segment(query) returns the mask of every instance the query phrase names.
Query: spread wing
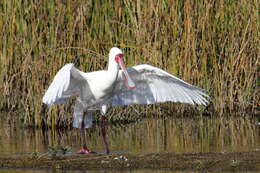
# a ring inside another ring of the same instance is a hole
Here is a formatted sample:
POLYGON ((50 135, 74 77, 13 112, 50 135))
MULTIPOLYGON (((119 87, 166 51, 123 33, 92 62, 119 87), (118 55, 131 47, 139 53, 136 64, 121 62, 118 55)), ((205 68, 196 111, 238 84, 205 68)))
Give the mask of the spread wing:
POLYGON ((80 94, 81 88, 82 88, 87 85, 87 81, 84 77, 84 72, 81 71, 74 67, 74 64, 67 64, 61 68, 56 75, 53 80, 48 89, 43 97, 42 102, 50 106, 54 104, 59 104, 67 101, 70 97, 75 95, 80 94))
POLYGON ((124 75, 121 70, 119 73, 118 79, 115 85, 113 96, 108 100, 107 104, 116 105, 144 104, 151 104, 159 102, 164 102, 168 101, 185 103, 192 104, 200 104, 205 105, 208 103, 207 99, 209 96, 205 94, 203 90, 184 81, 166 72, 161 69, 154 67, 150 65, 143 64, 129 68, 127 70, 130 76, 135 83, 136 87, 133 89, 129 89, 125 86, 124 81, 124 75))

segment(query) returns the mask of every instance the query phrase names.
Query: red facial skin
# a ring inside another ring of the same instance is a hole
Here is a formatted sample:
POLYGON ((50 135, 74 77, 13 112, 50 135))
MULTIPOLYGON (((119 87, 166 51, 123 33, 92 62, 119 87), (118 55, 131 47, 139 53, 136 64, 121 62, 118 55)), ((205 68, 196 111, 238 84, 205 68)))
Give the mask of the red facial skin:
POLYGON ((115 61, 119 63, 119 61, 125 56, 122 54, 117 54, 115 57, 115 61))

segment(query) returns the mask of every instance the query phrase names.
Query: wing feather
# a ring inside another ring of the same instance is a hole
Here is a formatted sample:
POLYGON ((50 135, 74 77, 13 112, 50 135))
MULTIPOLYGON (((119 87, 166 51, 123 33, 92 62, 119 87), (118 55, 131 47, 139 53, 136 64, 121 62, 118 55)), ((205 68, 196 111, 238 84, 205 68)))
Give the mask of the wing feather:
POLYGON ((83 72, 82 72, 75 68, 73 64, 69 63, 71 64, 67 64, 61 68, 55 76, 52 82, 43 97, 42 102, 50 106, 54 104, 59 104, 67 101, 70 97, 74 95, 79 94, 81 85, 85 84, 84 83, 83 81, 87 82, 86 81, 82 75, 83 72))
POLYGON ((144 64, 142 65, 135 66, 127 69, 129 74, 136 85, 136 88, 132 89, 126 88, 124 84, 124 77, 122 72, 120 70, 118 79, 115 85, 113 96, 107 101, 107 104, 116 105, 143 104, 151 104, 153 103, 170 101, 177 102, 192 104, 200 104, 205 105, 209 102, 206 99, 210 97, 205 93, 203 89, 199 88, 188 83, 160 69, 156 67, 149 65, 144 64))

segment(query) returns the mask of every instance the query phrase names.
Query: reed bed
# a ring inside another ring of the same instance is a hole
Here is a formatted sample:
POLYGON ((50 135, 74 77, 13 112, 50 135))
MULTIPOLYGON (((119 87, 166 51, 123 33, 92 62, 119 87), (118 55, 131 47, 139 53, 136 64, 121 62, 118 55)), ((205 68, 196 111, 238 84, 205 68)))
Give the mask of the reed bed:
MULTIPOLYGON (((102 0, 65 0, 47 1, 39 0, 0 0, 0 88, 1 92, 0 109, 6 111, 17 113, 10 114, 9 118, 18 117, 24 124, 34 126, 66 126, 71 120, 72 108, 70 103, 64 105, 47 108, 41 104, 41 98, 57 71, 66 63, 75 62, 82 71, 89 71, 106 68, 108 50, 113 46, 121 47, 126 55, 126 61, 129 66, 137 64, 145 63, 157 66, 193 84, 205 89, 211 97, 211 104, 205 109, 199 111, 204 113, 225 116, 232 114, 256 114, 259 106, 259 10, 259 2, 255 0, 197 0, 193 1, 171 0, 152 0, 136 1, 126 0, 120 1, 102 0)), ((190 110, 194 113, 194 108, 186 105, 166 104, 140 107, 136 106, 125 108, 112 108, 110 120, 135 119, 139 115, 173 114, 176 110, 181 115, 190 110), (167 110, 162 109, 167 106, 167 110)))

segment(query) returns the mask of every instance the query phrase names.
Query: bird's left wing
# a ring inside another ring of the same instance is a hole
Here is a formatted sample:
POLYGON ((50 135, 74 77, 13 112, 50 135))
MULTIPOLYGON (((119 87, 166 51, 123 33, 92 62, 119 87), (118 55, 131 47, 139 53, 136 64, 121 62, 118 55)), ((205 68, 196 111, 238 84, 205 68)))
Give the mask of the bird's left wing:
POLYGON ((132 89, 127 88, 124 83, 124 75, 120 70, 117 82, 116 82, 112 97, 107 101, 107 104, 114 105, 119 105, 142 104, 151 104, 159 102, 164 102, 168 101, 185 103, 192 104, 200 104, 205 105, 209 102, 207 100, 208 96, 203 90, 186 82, 156 67, 149 65, 144 64, 128 68, 127 70, 132 79, 135 83, 136 87, 132 89))
POLYGON ((79 94, 81 87, 83 87, 88 82, 84 79, 83 75, 84 76, 83 72, 74 67, 74 64, 67 64, 61 68, 56 75, 53 80, 48 89, 43 97, 42 102, 50 106, 54 104, 59 104, 64 102, 68 100, 71 96, 79 94))

